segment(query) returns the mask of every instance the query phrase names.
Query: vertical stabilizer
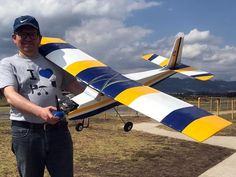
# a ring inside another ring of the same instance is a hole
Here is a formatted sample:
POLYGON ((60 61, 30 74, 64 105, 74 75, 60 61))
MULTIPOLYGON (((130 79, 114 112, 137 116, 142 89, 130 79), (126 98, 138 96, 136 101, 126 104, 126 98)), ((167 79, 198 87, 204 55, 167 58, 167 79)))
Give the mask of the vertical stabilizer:
POLYGON ((182 33, 178 33, 176 37, 177 37, 175 41, 174 46, 172 50, 172 51, 169 62, 167 66, 167 68, 174 69, 177 63, 178 65, 181 62, 182 52, 184 38, 184 34, 182 33))

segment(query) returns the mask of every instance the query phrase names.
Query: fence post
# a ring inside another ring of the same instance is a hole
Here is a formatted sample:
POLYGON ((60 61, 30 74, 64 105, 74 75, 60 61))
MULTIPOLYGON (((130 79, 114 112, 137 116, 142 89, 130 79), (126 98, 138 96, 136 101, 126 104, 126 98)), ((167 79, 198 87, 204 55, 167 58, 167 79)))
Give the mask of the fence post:
POLYGON ((216 101, 217 105, 217 108, 216 113, 218 117, 219 114, 219 104, 220 100, 218 98, 216 101))
POLYGON ((201 100, 200 96, 199 98, 198 96, 198 108, 200 108, 201 100))
POLYGON ((234 100, 232 98, 231 102, 232 114, 231 118, 233 121, 234 117, 234 100))
POLYGON ((214 111, 213 110, 212 108, 213 106, 213 98, 211 96, 210 101, 210 112, 214 111))

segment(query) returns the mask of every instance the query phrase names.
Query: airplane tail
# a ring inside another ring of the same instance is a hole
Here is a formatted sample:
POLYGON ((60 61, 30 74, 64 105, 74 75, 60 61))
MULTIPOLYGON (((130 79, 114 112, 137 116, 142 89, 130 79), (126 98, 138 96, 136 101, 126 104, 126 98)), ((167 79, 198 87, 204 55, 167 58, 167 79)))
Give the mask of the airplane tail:
POLYGON ((176 37, 176 38, 171 54, 170 59, 166 58, 156 54, 148 54, 143 56, 143 59, 148 60, 168 70, 172 70, 178 73, 180 73, 184 75, 192 77, 199 80, 205 81, 210 79, 214 77, 214 75, 208 72, 204 71, 198 69, 181 63, 182 51, 183 49, 184 35, 183 33, 179 33, 176 37))
POLYGON ((179 33, 177 36, 177 39, 175 41, 171 54, 169 61, 166 67, 170 69, 174 68, 173 69, 177 66, 176 65, 180 64, 182 55, 182 52, 184 35, 183 33, 179 33))

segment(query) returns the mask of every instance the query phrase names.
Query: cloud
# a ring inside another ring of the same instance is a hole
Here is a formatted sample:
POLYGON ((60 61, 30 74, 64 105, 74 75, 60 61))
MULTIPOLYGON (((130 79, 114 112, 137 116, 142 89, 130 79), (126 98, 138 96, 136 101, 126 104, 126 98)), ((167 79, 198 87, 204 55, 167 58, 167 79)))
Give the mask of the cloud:
POLYGON ((236 47, 234 46, 224 45, 223 46, 224 42, 221 38, 221 37, 212 36, 209 30, 205 31, 200 31, 196 29, 192 29, 186 36, 186 44, 184 45, 183 54, 183 58, 185 58, 187 62, 202 69, 212 72, 215 76, 216 79, 225 80, 236 80, 234 67, 236 63, 236 47))
MULTIPOLYGON (((145 41, 146 37, 150 37, 155 31, 141 26, 125 24, 126 19, 135 14, 134 11, 141 11, 153 7, 162 6, 160 2, 145 0, 119 0, 115 1, 105 0, 39 0, 36 1, 28 0, 17 1, 19 0, 6 1, 0 0, 1 4, 0 9, 0 22, 1 28, 0 35, 1 49, 0 47, 1 57, 8 56, 14 54, 16 50, 10 39, 14 19, 18 16, 28 14, 35 16, 39 21, 41 29, 43 35, 61 37, 65 39, 77 47, 108 64, 117 70, 125 73, 156 68, 156 66, 146 61, 141 60, 141 55, 148 53, 156 53, 169 58, 175 36, 167 36, 160 39, 152 39, 153 42, 145 41)), ((217 79, 236 80, 236 76, 234 68, 236 61, 235 53, 236 47, 227 45, 220 36, 214 36, 210 30, 201 30, 194 28, 185 35, 185 42, 183 54, 183 62, 211 72, 215 74, 217 79)))
MULTIPOLYGON (((4 1, 0 7, 0 24, 2 28, 0 34, 2 37, 0 40, 3 45, 9 46, 9 41, 4 43, 3 38, 10 38, 12 31, 12 27, 14 19, 19 16, 29 14, 36 17, 40 24, 41 31, 44 36, 52 36, 65 38, 65 36, 71 39, 71 41, 77 40, 77 43, 84 46, 91 45, 91 49, 97 51, 106 48, 105 45, 112 46, 118 45, 119 46, 124 45, 125 41, 127 42, 137 40, 143 38, 144 35, 150 33, 151 30, 136 26, 132 26, 128 27, 124 25, 124 20, 135 11, 144 9, 160 5, 160 3, 142 0, 121 0, 117 1, 103 0, 40 0, 37 1, 25 0, 20 1, 16 0, 4 1)), ((0 52, 4 55, 10 55, 3 51, 5 50, 0 49, 0 52)), ((12 52, 13 50, 12 44, 10 45, 12 52)))
POLYGON ((64 34, 67 29, 73 26, 80 26, 82 21, 90 20, 94 19, 103 18, 115 19, 123 22, 126 17, 130 15, 133 11, 140 10, 160 5, 160 3, 151 1, 139 0, 121 0, 117 1, 103 0, 43 0, 31 1, 33 0, 27 0, 17 1, 19 0, 5 1, 1 3, 0 10, 0 24, 3 29, 3 31, 7 31, 11 30, 14 19, 19 16, 29 14, 35 16, 38 20, 43 31, 46 34, 51 34, 54 30, 59 34, 64 34))
POLYGON ((81 14, 82 16, 91 17, 105 17, 122 19, 126 16, 131 12, 136 10, 140 10, 155 6, 159 6, 161 4, 158 2, 149 2, 142 0, 121 0, 117 1, 101 0, 83 0, 78 3, 74 4, 73 12, 81 14))
POLYGON ((144 37, 153 31, 136 26, 126 27, 121 21, 109 19, 105 18, 102 19, 98 19, 86 21, 82 22, 81 27, 74 27, 66 31, 66 39, 71 42, 80 47, 88 51, 95 53, 103 53, 103 57, 110 56, 115 55, 114 50, 119 50, 128 46, 134 42, 141 40, 144 37))
POLYGON ((199 31, 198 29, 194 29, 190 31, 189 34, 188 33, 185 37, 186 42, 190 43, 194 43, 204 41, 209 39, 210 35, 210 31, 199 31))
POLYGON ((208 48, 207 44, 200 44, 196 43, 196 44, 189 45, 189 44, 184 46, 184 51, 183 55, 187 58, 192 58, 197 57, 206 51, 208 48))

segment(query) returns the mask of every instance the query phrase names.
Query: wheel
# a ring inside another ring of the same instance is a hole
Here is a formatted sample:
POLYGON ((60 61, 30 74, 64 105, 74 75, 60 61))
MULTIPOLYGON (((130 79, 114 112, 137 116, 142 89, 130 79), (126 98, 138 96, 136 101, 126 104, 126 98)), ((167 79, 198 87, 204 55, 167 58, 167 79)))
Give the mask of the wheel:
POLYGON ((128 132, 132 129, 133 125, 133 123, 132 122, 129 122, 125 123, 124 127, 124 131, 127 132, 128 132))
POLYGON ((78 131, 79 132, 83 130, 83 124, 82 123, 78 123, 75 128, 77 132, 78 131))

